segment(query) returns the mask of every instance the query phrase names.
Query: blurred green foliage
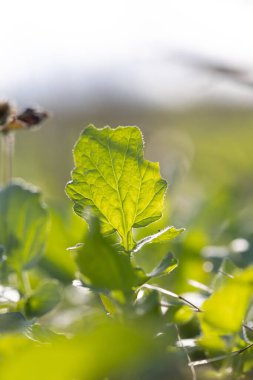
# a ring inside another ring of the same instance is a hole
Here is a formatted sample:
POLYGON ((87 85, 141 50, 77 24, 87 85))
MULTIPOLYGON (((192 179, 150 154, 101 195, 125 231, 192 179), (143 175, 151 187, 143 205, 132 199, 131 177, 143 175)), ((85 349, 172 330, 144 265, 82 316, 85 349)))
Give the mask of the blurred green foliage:
MULTIPOLYGON (((26 280, 9 274, 8 281, 3 277, 0 293, 0 306, 4 319, 0 320, 0 375, 5 379, 108 379, 194 379, 188 361, 197 362, 206 359, 206 364, 194 366, 198 379, 251 379, 253 365, 251 349, 239 352, 251 344, 253 320, 251 301, 252 287, 252 257, 253 227, 252 215, 253 165, 252 141, 253 135, 253 112, 245 109, 197 109, 188 111, 161 112, 132 115, 100 115, 93 119, 98 125, 111 124, 130 124, 147 125, 143 130, 146 142, 146 156, 153 161, 160 161, 162 173, 170 184, 163 218, 151 225, 135 231, 135 240, 140 241, 146 236, 156 233, 169 223, 187 230, 174 241, 151 245, 147 244, 135 255, 131 265, 142 268, 144 273, 150 273, 161 264, 170 250, 176 257, 178 265, 173 266, 174 259, 166 261, 167 268, 173 267, 173 271, 167 275, 148 280, 155 288, 132 289, 132 300, 127 302, 119 291, 122 287, 110 287, 110 292, 100 292, 99 287, 104 286, 103 271, 95 279, 89 275, 93 261, 102 250, 116 255, 114 243, 101 235, 98 227, 88 232, 86 224, 72 212, 63 191, 72 166, 71 149, 82 126, 91 119, 93 115, 75 115, 72 119, 56 120, 36 133, 18 134, 15 173, 40 186, 45 194, 50 218, 49 235, 44 255, 38 266, 29 270, 30 284, 27 289, 26 280), (47 304, 48 288, 44 292, 42 282, 51 282, 53 277, 62 284, 60 302, 55 289, 54 302, 47 304), (22 288, 27 290, 27 297, 15 300, 11 291, 22 288), (89 248, 86 258, 81 256, 85 251, 85 245, 75 250, 66 249, 84 241, 89 248), (176 294, 202 308, 198 314, 176 294), (167 289, 172 295, 159 293, 159 288, 167 289), (78 282, 72 285, 72 281, 78 278, 78 282), (213 363, 208 360, 218 357, 213 363)), ((123 281, 124 286, 135 287, 134 282, 123 281)), ((108 271, 105 281, 114 282, 108 271)))

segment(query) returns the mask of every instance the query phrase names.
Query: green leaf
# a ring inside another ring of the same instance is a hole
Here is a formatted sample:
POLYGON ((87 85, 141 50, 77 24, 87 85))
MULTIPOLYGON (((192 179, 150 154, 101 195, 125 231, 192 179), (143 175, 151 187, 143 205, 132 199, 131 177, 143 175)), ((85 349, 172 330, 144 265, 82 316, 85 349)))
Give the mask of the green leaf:
POLYGON ((12 269, 19 271, 30 268, 35 265, 44 252, 45 241, 47 232, 48 212, 41 200, 41 195, 37 188, 22 182, 14 182, 1 189, 0 194, 0 244, 5 247, 5 254, 7 258, 7 262, 12 269))
POLYGON ((169 273, 175 269, 177 267, 178 263, 177 259, 176 259, 172 253, 169 253, 165 255, 165 256, 156 268, 155 268, 148 274, 146 275, 149 277, 156 277, 165 275, 169 273))
POLYGON ((44 343, 48 343, 54 341, 59 341, 64 342, 66 338, 65 337, 64 335, 60 333, 56 333, 45 326, 38 323, 34 323, 26 334, 26 336, 32 340, 38 341, 44 343))
POLYGON ((253 286, 253 268, 250 267, 231 278, 227 278, 226 283, 219 287, 202 306, 203 312, 199 315, 201 322, 221 331, 224 333, 231 333, 238 332, 241 327, 252 296, 253 286))
POLYGON ((58 203, 51 206, 49 204, 50 222, 50 229, 48 235, 45 253, 40 263, 40 267, 47 271, 51 277, 58 279, 63 282, 70 283, 73 279, 77 270, 76 264, 72 254, 67 248, 82 240, 87 230, 87 226, 72 210, 67 200, 63 203, 58 203))
POLYGON ((80 379, 98 380, 108 378, 133 379, 133 377, 140 377, 145 363, 156 360, 161 352, 160 344, 155 340, 142 328, 124 324, 120 325, 110 321, 106 324, 100 325, 95 329, 88 330, 86 333, 80 332, 74 337, 70 337, 67 339, 55 339, 49 344, 34 345, 34 342, 30 341, 28 346, 23 343, 24 348, 21 346, 19 350, 14 348, 6 359, 1 363, 0 370, 0 375, 1 379, 8 380, 27 379, 25 380, 61 380, 80 379))
POLYGON ((28 318, 39 317, 47 313, 57 306, 57 304, 61 301, 62 295, 62 290, 57 281, 51 281, 41 285, 26 301, 25 306, 25 313, 28 318))
POLYGON ((87 220, 87 216, 91 210, 99 217, 103 225, 103 233, 110 233, 117 231, 122 240, 122 244, 128 252, 135 246, 132 235, 132 229, 145 226, 159 219, 162 215, 161 211, 166 188, 166 181, 161 178, 159 170, 159 164, 144 160, 143 153, 143 142, 140 130, 136 127, 119 127, 115 129, 108 127, 97 129, 91 125, 84 130, 76 144, 74 150, 75 168, 72 173, 72 180, 67 184, 66 191, 70 199, 74 200, 74 209, 77 214, 87 220))
POLYGON ((162 230, 152 235, 146 237, 139 241, 134 248, 133 252, 138 252, 141 248, 147 244, 151 244, 168 242, 176 237, 180 234, 186 230, 183 228, 178 229, 173 226, 168 226, 162 230))
POLYGON ((119 253, 114 246, 110 243, 109 239, 103 236, 100 231, 99 221, 93 218, 90 224, 90 230, 86 238, 84 245, 77 250, 77 263, 80 271, 84 277, 86 283, 92 287, 102 290, 115 290, 130 291, 132 287, 137 286, 144 282, 147 278, 141 270, 132 266, 129 256, 123 252, 119 253))
POLYGON ((192 319, 194 315, 194 311, 187 306, 185 305, 176 310, 176 311, 174 315, 174 323, 179 324, 186 324, 192 319))

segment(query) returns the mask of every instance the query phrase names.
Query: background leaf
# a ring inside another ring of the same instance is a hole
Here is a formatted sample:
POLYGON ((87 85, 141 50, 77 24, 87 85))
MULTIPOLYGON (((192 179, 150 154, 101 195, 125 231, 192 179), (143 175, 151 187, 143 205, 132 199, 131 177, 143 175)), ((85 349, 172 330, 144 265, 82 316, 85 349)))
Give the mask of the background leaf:
POLYGON ((50 281, 43 284, 37 289, 36 289, 32 295, 27 298, 25 305, 25 313, 28 318, 39 317, 47 313, 57 306, 60 301, 62 297, 62 290, 57 281, 50 281))
POLYGON ((64 283, 70 283, 73 279, 77 270, 76 263, 73 256, 73 252, 67 250, 68 247, 73 246, 78 242, 82 241, 85 235, 88 226, 75 214, 69 204, 68 200, 66 198, 67 204, 65 201, 63 205, 55 204, 49 204, 50 224, 45 253, 42 258, 39 264, 48 275, 59 280, 64 283))
POLYGON ((200 313, 200 320, 211 327, 219 330, 223 332, 232 333, 238 332, 242 326, 243 321, 252 296, 253 286, 253 268, 249 267, 242 272, 236 275, 232 278, 228 277, 226 283, 224 284, 213 293, 208 300, 206 300, 202 306, 203 313, 200 313))
POLYGON ((146 275, 149 277, 156 277, 168 274, 169 273, 177 267, 178 263, 177 259, 174 257, 172 253, 168 253, 162 260, 157 267, 154 268, 151 272, 146 275))
POLYGON ((85 283, 93 287, 103 290, 115 290, 130 291, 133 286, 137 286, 144 282, 147 278, 141 270, 133 267, 131 263, 130 258, 127 254, 123 252, 119 253, 116 249, 116 247, 111 244, 109 239, 103 236, 100 231, 99 221, 93 218, 90 224, 90 229, 84 244, 77 252, 77 263, 80 271, 85 279, 85 283))
POLYGON ((0 369, 0 377, 7 380, 25 379, 30 380, 61 380, 80 379, 98 380, 107 378, 110 375, 116 373, 116 378, 122 378, 121 374, 128 374, 127 379, 133 379, 133 374, 136 374, 143 367, 145 362, 155 358, 161 352, 158 342, 154 341, 143 329, 126 325, 121 325, 117 323, 108 323, 100 326, 87 332, 79 334, 73 338, 58 340, 53 340, 50 345, 46 344, 35 347, 33 341, 24 349, 17 350, 8 356, 0 369))
POLYGON ((44 252, 48 221, 48 212, 41 200, 41 195, 38 189, 21 181, 19 182, 14 182, 1 189, 0 194, 0 244, 5 247, 5 254, 7 258, 7 262, 11 268, 19 271, 30 268, 35 265, 44 252))

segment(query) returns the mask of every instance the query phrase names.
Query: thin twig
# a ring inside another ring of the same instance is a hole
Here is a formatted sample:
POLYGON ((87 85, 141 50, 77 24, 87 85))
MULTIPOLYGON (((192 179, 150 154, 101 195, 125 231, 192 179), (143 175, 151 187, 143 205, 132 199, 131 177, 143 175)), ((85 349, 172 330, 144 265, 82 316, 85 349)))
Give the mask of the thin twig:
POLYGON ((243 324, 243 327, 248 330, 252 332, 253 332, 253 328, 247 325, 248 324, 243 324))
POLYGON ((162 302, 161 302, 158 304, 162 307, 166 307, 167 308, 171 306, 173 306, 173 304, 162 302))
POLYGON ((225 272, 221 270, 218 270, 218 274, 219 273, 225 276, 233 279, 234 277, 234 276, 225 272))
POLYGON ((176 298, 182 301, 189 306, 194 309, 194 311, 198 312, 202 312, 202 311, 199 307, 195 305, 191 302, 182 296, 179 295, 170 291, 164 289, 157 286, 148 284, 145 284, 141 286, 141 288, 145 288, 154 290, 158 291, 158 292, 174 298, 176 298))
POLYGON ((191 279, 190 278, 187 282, 192 286, 205 292, 209 294, 210 296, 213 292, 214 291, 207 286, 195 280, 191 279))
POLYGON ((182 300, 184 302, 189 305, 193 307, 196 312, 202 312, 202 310, 194 304, 182 296, 178 295, 178 299, 182 300))
POLYGON ((177 332, 178 342, 180 343, 180 347, 182 348, 186 355, 188 363, 188 365, 190 368, 192 376, 192 380, 197 380, 197 377, 196 372, 194 367, 191 363, 191 359, 188 352, 186 348, 183 344, 180 335, 179 330, 177 325, 175 323, 175 327, 177 332))
POLYGON ((250 348, 253 347, 253 343, 249 344, 251 345, 246 346, 246 347, 241 349, 234 353, 237 355, 238 355, 244 352, 250 348))
POLYGON ((209 364, 215 362, 232 357, 237 356, 243 353, 247 350, 251 348, 253 345, 253 343, 251 343, 251 344, 242 349, 238 350, 226 355, 223 355, 208 359, 206 359, 189 363, 189 367, 190 366, 196 367, 197 366, 209 364))

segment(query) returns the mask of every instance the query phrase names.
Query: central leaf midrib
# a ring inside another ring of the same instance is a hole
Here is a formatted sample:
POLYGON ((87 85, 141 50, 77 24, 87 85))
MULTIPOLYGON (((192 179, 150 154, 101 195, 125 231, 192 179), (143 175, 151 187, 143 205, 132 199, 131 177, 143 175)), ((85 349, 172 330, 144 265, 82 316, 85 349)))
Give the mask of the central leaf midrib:
MULTIPOLYGON (((135 206, 135 213, 134 222, 135 222, 138 215, 137 212, 140 196, 142 184, 143 183, 143 179, 145 175, 147 170, 147 165, 144 172, 144 173, 141 177, 141 179, 139 184, 138 195, 137 200, 135 206)), ((140 161, 138 158, 138 168, 140 174, 140 161)))
MULTIPOLYGON (((127 237, 128 232, 126 227, 126 223, 125 214, 123 209, 123 205, 119 190, 119 182, 117 179, 113 164, 113 162, 110 149, 110 144, 108 143, 109 139, 109 133, 107 136, 107 148, 109 155, 111 163, 112 171, 114 176, 116 187, 116 189, 120 205, 120 209, 122 217, 123 224, 123 228, 125 233, 125 237, 127 237)), ((126 156, 129 146, 130 139, 132 134, 132 131, 128 139, 127 148, 125 152, 125 156, 126 156)), ((125 163, 125 159, 124 158, 121 175, 122 175, 124 168, 125 163)))

